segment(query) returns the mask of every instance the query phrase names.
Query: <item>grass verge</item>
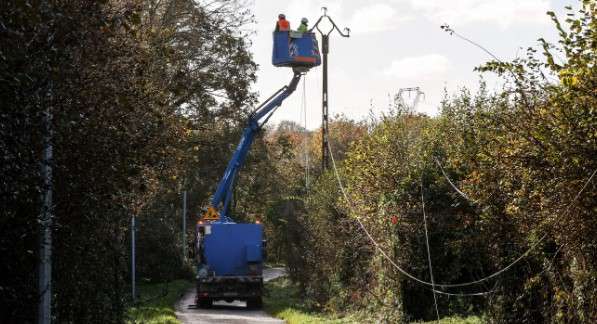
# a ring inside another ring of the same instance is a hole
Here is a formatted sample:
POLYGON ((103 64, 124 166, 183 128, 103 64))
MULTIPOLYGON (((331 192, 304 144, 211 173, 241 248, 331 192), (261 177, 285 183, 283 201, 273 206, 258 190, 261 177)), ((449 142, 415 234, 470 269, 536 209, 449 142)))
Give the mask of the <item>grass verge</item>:
POLYGON ((304 304, 300 296, 297 288, 290 280, 285 277, 281 277, 265 283, 266 292, 264 298, 264 310, 275 317, 286 320, 288 324, 317 323, 359 323, 363 322, 349 317, 345 317, 339 318, 331 314, 318 313, 309 310, 304 304))
POLYGON ((186 291, 194 285, 190 281, 184 280, 177 280, 166 283, 148 284, 140 284, 138 288, 139 290, 139 304, 127 310, 126 323, 129 324, 137 323, 156 324, 177 324, 181 323, 176 318, 174 305, 182 295, 186 291))
MULTIPOLYGON (((452 317, 444 317, 440 319, 439 323, 441 324, 482 324, 487 323, 481 317, 477 316, 468 316, 466 317, 454 316, 452 317)), ((418 323, 423 324, 427 324, 438 323, 437 321, 430 321, 426 322, 413 322, 410 324, 418 323)))
MULTIPOLYGON (((317 323, 327 324, 352 323, 372 323, 376 321, 367 318, 366 314, 356 314, 344 315, 315 312, 306 307, 304 301, 299 295, 297 287, 286 277, 282 277, 265 283, 266 292, 264 298, 264 310, 275 317, 286 320, 288 324, 317 323)), ((485 323, 481 317, 475 316, 461 317, 455 316, 453 317, 445 317, 440 320, 440 324, 480 324, 485 323)), ((412 322, 412 324, 416 323, 425 324, 438 323, 435 321, 430 322, 412 322)))

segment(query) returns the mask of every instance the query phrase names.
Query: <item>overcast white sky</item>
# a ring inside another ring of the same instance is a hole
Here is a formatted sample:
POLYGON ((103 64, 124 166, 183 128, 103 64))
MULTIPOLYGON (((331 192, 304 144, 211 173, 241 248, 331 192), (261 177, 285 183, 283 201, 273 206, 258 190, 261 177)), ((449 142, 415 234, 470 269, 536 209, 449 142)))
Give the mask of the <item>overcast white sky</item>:
MULTIPOLYGON (((388 94, 395 94, 400 88, 419 86, 425 94, 425 100, 420 103, 416 110, 429 114, 435 114, 445 88, 452 94, 464 85, 475 90, 480 76, 472 69, 489 59, 487 54, 467 43, 441 30, 440 25, 446 23, 461 34, 480 43, 502 59, 508 60, 525 53, 520 48, 537 45, 536 38, 555 39, 556 34, 546 11, 552 10, 561 15, 565 5, 577 5, 575 0, 382 0, 375 1, 357 0, 346 1, 332 0, 324 1, 316 0, 254 0, 252 6, 257 20, 252 48, 255 60, 259 66, 256 88, 262 101, 290 80, 292 73, 290 68, 277 68, 271 65, 272 33, 278 13, 285 13, 293 28, 297 28, 301 17, 307 17, 313 24, 321 14, 321 6, 327 6, 329 14, 339 27, 350 27, 352 36, 345 39, 334 33, 330 39, 329 72, 330 115, 342 113, 353 119, 366 118, 372 105, 376 114, 388 107, 388 94)), ((316 67, 307 74, 307 128, 314 129, 321 125, 321 67, 316 67)), ((302 87, 279 108, 270 123, 288 120, 300 121, 300 107, 302 96, 302 87)), ((499 87, 499 80, 489 75, 483 75, 491 90, 499 87)))

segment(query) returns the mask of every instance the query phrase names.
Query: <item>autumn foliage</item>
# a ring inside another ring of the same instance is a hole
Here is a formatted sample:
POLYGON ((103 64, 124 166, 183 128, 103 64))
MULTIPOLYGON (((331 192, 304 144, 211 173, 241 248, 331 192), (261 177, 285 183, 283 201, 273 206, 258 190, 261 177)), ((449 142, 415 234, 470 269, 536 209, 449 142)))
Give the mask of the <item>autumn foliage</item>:
MULTIPOLYGON (((549 12, 560 38, 556 45, 539 39, 539 49, 529 48, 525 56, 511 62, 491 61, 476 69, 481 73, 495 73, 505 80, 503 89, 490 94, 481 81, 479 92, 462 91, 445 97, 438 115, 431 117, 408 110, 400 102, 370 121, 354 121, 340 115, 330 122, 330 146, 338 172, 320 169, 321 134, 287 121, 260 133, 237 180, 231 214, 239 221, 263 220, 267 232, 269 261, 285 263, 308 308, 325 312, 359 314, 365 322, 392 323, 435 319, 433 291, 401 273, 396 266, 424 281, 431 281, 423 219, 425 213, 440 315, 479 314, 492 323, 597 323, 597 175, 597 3, 585 0, 563 20, 549 12), (441 286, 482 280, 477 284, 458 287, 441 286), (366 228, 376 244, 362 230, 366 228)), ((138 218, 138 279, 147 282, 190 276, 192 266, 182 254, 182 247, 191 243, 192 234, 183 242, 181 230, 181 191, 188 191, 188 235, 200 210, 208 201, 236 143, 257 96, 251 90, 257 68, 249 51, 246 24, 253 20, 243 1, 5 1, 0 4, 0 296, 0 323, 34 323, 38 300, 37 273, 41 181, 42 115, 50 110, 54 152, 53 253, 53 320, 57 323, 119 323, 125 321, 126 307, 131 305, 129 259, 130 218, 138 218)))
POLYGON ((430 117, 409 111, 399 103, 368 126, 365 134, 344 143, 348 149, 344 157, 337 155, 339 174, 348 195, 344 198, 332 171, 323 174, 300 199, 295 197, 279 209, 289 225, 287 235, 292 238, 288 244, 286 258, 292 275, 314 307, 336 313, 361 312, 371 321, 392 322, 436 318, 431 288, 412 280, 399 271, 390 260, 414 276, 428 282, 430 278, 423 222, 423 211, 427 217, 430 250, 435 283, 454 284, 478 281, 499 271, 499 274, 477 284, 460 287, 436 287, 440 315, 480 313, 490 323, 594 323, 597 319, 597 262, 596 173, 597 35, 596 5, 594 1, 584 1, 580 12, 570 12, 564 23, 550 13, 561 38, 557 44, 539 40, 540 51, 529 47, 525 57, 511 62, 489 62, 476 70, 501 75, 505 81, 504 90, 490 94, 482 83, 479 92, 473 94, 465 89, 444 99, 437 117, 430 117), (378 244, 378 250, 363 231, 358 222, 364 225, 378 244))

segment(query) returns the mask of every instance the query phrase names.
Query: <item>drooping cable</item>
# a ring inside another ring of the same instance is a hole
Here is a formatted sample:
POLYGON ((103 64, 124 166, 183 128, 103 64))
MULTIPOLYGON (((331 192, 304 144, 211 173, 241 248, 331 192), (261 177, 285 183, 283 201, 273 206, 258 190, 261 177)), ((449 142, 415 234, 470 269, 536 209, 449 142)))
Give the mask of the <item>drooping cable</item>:
POLYGON ((305 158, 305 187, 308 191, 309 185, 310 167, 309 162, 310 164, 309 153, 309 134, 307 126, 307 108, 306 83, 306 74, 303 80, 303 84, 302 105, 301 110, 303 114, 302 118, 303 118, 304 135, 303 138, 303 146, 305 158))
MULTIPOLYGON (((469 282, 455 284, 431 283, 416 277, 402 268, 381 248, 379 244, 372 236, 362 222, 358 214, 355 213, 356 209, 355 205, 346 193, 337 169, 331 148, 328 141, 328 148, 332 162, 333 170, 339 186, 340 190, 343 195, 345 200, 350 204, 358 224, 370 241, 382 256, 400 272, 407 277, 423 285, 434 287, 436 286, 441 288, 460 287, 470 286, 484 282, 502 274, 504 272, 508 270, 527 256, 532 251, 547 237, 547 233, 543 234, 539 239, 539 240, 529 247, 525 252, 512 262, 503 268, 487 276, 477 280, 469 282)), ((587 186, 590 183, 597 172, 597 168, 585 183, 582 188, 567 207, 564 215, 566 215, 587 186)))
POLYGON ((421 174, 420 184, 421 194, 422 211, 424 224, 424 229, 426 246, 428 263, 430 276, 432 287, 435 308, 437 319, 438 324, 440 320, 435 289, 435 284, 432 265, 431 258, 429 241, 425 209, 424 189, 423 184, 423 174, 421 174))
POLYGON ((484 292, 472 293, 451 293, 438 290, 432 290, 433 292, 437 294, 455 297, 469 297, 482 296, 486 296, 496 292, 495 290, 492 290, 484 292))
MULTIPOLYGON (((328 144, 328 148, 332 162, 332 164, 337 181, 345 200, 351 204, 351 208, 356 218, 357 222, 370 241, 379 252, 387 260, 397 269, 406 276, 415 281, 425 285, 433 285, 430 283, 428 283, 423 280, 419 279, 407 272, 399 266, 387 255, 368 231, 365 227, 357 213, 355 213, 355 208, 354 204, 348 197, 344 189, 343 184, 339 176, 336 166, 334 156, 331 149, 329 142, 328 144)), ((490 291, 486 292, 472 293, 450 293, 438 290, 433 288, 431 289, 434 293, 452 296, 466 297, 471 296, 484 296, 495 292, 495 290, 490 291)), ((446 287, 445 285, 442 287, 446 287)))
MULTIPOLYGON (((447 174, 445 170, 437 158, 433 157, 435 162, 440 169, 444 177, 454 190, 458 193, 464 198, 470 202, 476 204, 479 202, 472 199, 457 187, 451 180, 447 174)), ((555 258, 560 251, 566 244, 559 246, 550 262, 548 267, 542 270, 539 275, 551 269, 553 265, 553 262, 555 258)), ((597 171, 596 169, 591 175, 583 187, 575 197, 572 201, 575 202, 594 176, 597 171)), ((446 293, 444 294, 461 296, 462 294, 454 294, 446 293)), ((565 213, 567 213, 570 206, 569 205, 565 213)), ((465 295, 470 295, 472 294, 463 294, 465 295)), ((540 239, 543 240, 544 236, 540 239)), ((479 294, 475 293, 474 296, 479 294)), ((492 293, 493 291, 487 292, 492 293)), ((441 294, 442 292, 438 292, 441 294)))
POLYGON ((473 200, 470 198, 455 185, 448 176, 441 164, 437 158, 433 157, 434 160, 440 169, 443 175, 448 182, 454 190, 467 200, 473 203, 477 203, 477 201, 473 200))
MULTIPOLYGON (((468 38, 463 35, 458 33, 451 27, 445 23, 439 28, 447 32, 451 35, 455 36, 468 43, 478 48, 487 54, 491 57, 496 61, 504 65, 504 61, 503 61, 493 53, 485 47, 479 43, 472 40, 472 39, 468 38)), ((560 82, 559 80, 549 75, 545 74, 542 71, 541 73, 545 80, 552 84, 560 82)), ((519 80, 520 76, 515 73, 511 70, 508 70, 515 80, 519 80)), ((522 76, 522 79, 530 81, 526 76, 522 76)), ((584 89, 580 88, 580 90, 584 92, 584 89)))

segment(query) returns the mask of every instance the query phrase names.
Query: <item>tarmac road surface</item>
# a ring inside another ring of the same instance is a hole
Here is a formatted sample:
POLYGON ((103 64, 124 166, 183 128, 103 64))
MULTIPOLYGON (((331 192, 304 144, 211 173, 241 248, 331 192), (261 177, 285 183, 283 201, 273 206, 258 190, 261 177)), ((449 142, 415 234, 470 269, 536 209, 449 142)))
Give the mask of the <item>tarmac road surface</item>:
MULTIPOLYGON (((261 324, 265 323, 272 324, 278 324, 285 323, 283 320, 277 319, 261 310, 250 310, 246 308, 246 303, 241 301, 234 301, 230 303, 221 301, 215 302, 211 308, 207 309, 199 308, 195 306, 195 289, 193 288, 187 292, 177 304, 175 313, 177 317, 182 323, 189 324, 201 323, 202 324, 218 323, 235 324, 261 324)), ((264 281, 268 281, 276 278, 285 275, 285 268, 265 268, 263 272, 264 281)))

